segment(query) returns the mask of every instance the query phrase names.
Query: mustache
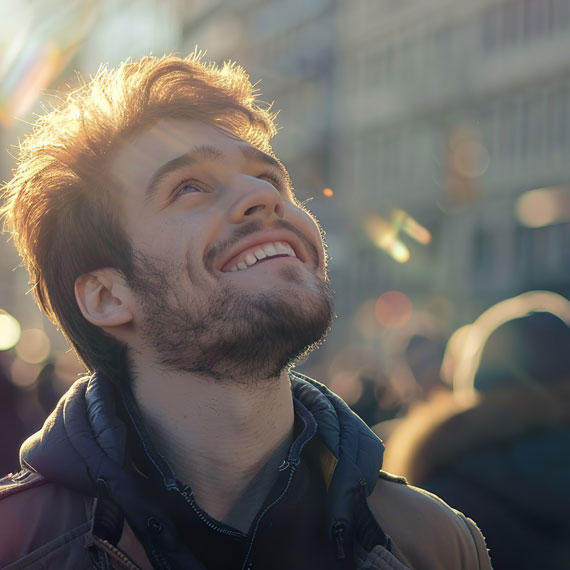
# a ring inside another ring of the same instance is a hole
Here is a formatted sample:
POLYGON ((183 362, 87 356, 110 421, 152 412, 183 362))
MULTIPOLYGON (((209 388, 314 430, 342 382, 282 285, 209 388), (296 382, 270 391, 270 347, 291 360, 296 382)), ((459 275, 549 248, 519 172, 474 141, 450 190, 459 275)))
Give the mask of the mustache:
POLYGON ((291 223, 282 219, 278 219, 269 227, 258 220, 253 220, 242 225, 234 230, 229 238, 221 242, 216 243, 207 248, 204 257, 204 265, 209 272, 212 272, 215 260, 233 247, 238 242, 248 236, 263 230, 285 229, 293 233, 302 241, 313 260, 316 266, 319 262, 319 255, 316 247, 308 237, 291 223))

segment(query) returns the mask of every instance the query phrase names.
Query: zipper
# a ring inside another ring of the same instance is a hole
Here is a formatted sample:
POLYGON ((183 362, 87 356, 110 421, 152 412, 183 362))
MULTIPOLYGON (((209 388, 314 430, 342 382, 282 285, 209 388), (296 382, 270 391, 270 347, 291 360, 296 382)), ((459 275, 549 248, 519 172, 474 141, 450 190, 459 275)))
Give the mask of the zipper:
POLYGON ((341 560, 345 560, 344 539, 344 526, 341 522, 336 522, 333 528, 333 533, 334 541, 336 549, 336 553, 337 559, 341 560))
POLYGON ((244 538, 247 536, 241 532, 223 527, 217 524, 209 517, 205 514, 203 510, 198 507, 194 498, 193 493, 188 487, 186 487, 179 491, 199 519, 209 528, 224 535, 239 538, 244 538))
POLYGON ((242 570, 250 570, 252 566, 252 561, 249 560, 252 550, 257 531, 264 516, 273 506, 281 500, 288 490, 297 466, 299 462, 295 462, 287 463, 290 467, 290 473, 285 487, 281 494, 270 504, 262 511, 258 518, 251 537, 248 551, 242 566, 242 570))
POLYGON ((129 570, 141 570, 141 568, 132 561, 128 556, 115 546, 106 540, 100 538, 96 536, 93 536, 93 542, 97 544, 100 549, 111 556, 114 559, 122 564, 126 568, 129 570))

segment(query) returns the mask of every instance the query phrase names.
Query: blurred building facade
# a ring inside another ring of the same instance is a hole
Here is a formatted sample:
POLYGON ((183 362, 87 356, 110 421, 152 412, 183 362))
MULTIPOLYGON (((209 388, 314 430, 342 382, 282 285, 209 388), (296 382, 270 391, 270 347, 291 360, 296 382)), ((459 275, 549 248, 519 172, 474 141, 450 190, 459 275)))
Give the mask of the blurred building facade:
MULTIPOLYGON (((383 329, 375 319, 374 301, 386 290, 403 290, 418 311, 430 306, 449 331, 476 316, 491 303, 531 288, 551 289, 570 296, 570 225, 562 216, 537 228, 517 217, 517 207, 523 194, 538 188, 559 188, 567 196, 570 180, 570 82, 570 0, 342 0, 168 0, 101 1, 96 22, 67 69, 78 67, 86 74, 95 72, 101 58, 113 65, 129 56, 137 57, 149 51, 189 53, 196 46, 207 51, 205 59, 234 60, 245 66, 268 102, 275 99, 283 131, 276 136, 275 149, 290 171, 298 195, 321 220, 330 246, 332 279, 337 292, 336 310, 340 317, 320 359, 328 360, 344 344, 368 344, 380 365, 382 356, 378 339, 383 329), (409 249, 409 261, 399 262, 375 246, 365 225, 370 216, 387 221, 389 229, 409 249), (400 231, 398 210, 427 229, 432 240, 422 242, 400 231), (323 188, 330 188, 335 195, 323 196, 323 188)), ((0 245, 0 307, 12 309, 24 326, 38 326, 39 314, 29 298, 24 270, 11 271, 18 263, 11 246, 0 245)), ((1 131, 2 148, 11 148, 20 132, 1 131)), ((0 163, 4 180, 13 164, 5 154, 0 163)), ((58 335, 44 323, 50 335, 58 335)))
POLYGON ((387 213, 393 208, 403 208, 430 230, 433 240, 427 248, 415 248, 409 262, 400 266, 385 256, 377 258, 365 242, 354 241, 360 252, 350 257, 355 268, 369 263, 377 272, 367 280, 359 280, 355 271, 347 271, 351 284, 343 288, 358 299, 368 295, 368 283, 382 283, 385 288, 401 288, 416 299, 443 292, 457 309, 458 323, 468 319, 478 303, 483 308, 499 299, 532 288, 552 289, 568 295, 570 291, 570 224, 556 223, 534 228, 523 225, 516 215, 518 200, 524 192, 545 187, 569 187, 570 179, 570 62, 566 56, 570 47, 570 3, 566 0, 513 0, 404 2, 363 0, 342 3, 341 52, 338 92, 338 155, 334 177, 345 191, 345 204, 357 226, 364 212, 374 210, 387 213))

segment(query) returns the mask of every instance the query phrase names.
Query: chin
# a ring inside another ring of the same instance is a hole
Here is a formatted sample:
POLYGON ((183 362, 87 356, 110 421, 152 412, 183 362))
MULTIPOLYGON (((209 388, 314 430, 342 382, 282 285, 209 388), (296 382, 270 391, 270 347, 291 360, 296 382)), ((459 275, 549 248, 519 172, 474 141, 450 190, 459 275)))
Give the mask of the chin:
POLYGON ((158 362, 164 369, 195 374, 222 382, 257 382, 280 375, 283 370, 322 341, 329 329, 332 319, 332 291, 328 281, 317 276, 304 265, 290 263, 279 267, 272 267, 269 276, 253 268, 229 274, 230 279, 220 279, 217 286, 204 289, 199 299, 181 301, 180 292, 162 271, 146 272, 145 279, 139 281, 136 293, 144 314, 142 330, 143 342, 156 356, 158 362))
POLYGON ((277 377, 298 358, 318 346, 328 332, 332 319, 332 294, 327 283, 315 280, 310 287, 282 287, 261 294, 249 292, 237 293, 234 288, 209 303, 207 309, 200 315, 182 310, 162 307, 159 318, 147 322, 148 339, 158 355, 160 364, 166 368, 196 374, 219 382, 254 383, 277 377))

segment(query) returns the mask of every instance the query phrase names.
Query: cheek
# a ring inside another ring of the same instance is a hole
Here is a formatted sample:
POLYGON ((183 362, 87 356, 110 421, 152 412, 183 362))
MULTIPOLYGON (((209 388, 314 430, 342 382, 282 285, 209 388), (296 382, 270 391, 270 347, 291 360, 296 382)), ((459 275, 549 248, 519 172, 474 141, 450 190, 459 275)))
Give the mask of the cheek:
POLYGON ((188 286, 188 278, 191 272, 192 267, 195 263, 190 241, 179 224, 163 224, 151 226, 142 222, 135 240, 131 243, 150 273, 156 270, 156 274, 164 275, 168 282, 168 287, 176 288, 177 284, 188 286))
POLYGON ((317 220, 309 211, 302 208, 296 208, 295 217, 295 221, 300 229, 312 240, 315 245, 322 250, 324 249, 323 234, 320 225, 317 220))

